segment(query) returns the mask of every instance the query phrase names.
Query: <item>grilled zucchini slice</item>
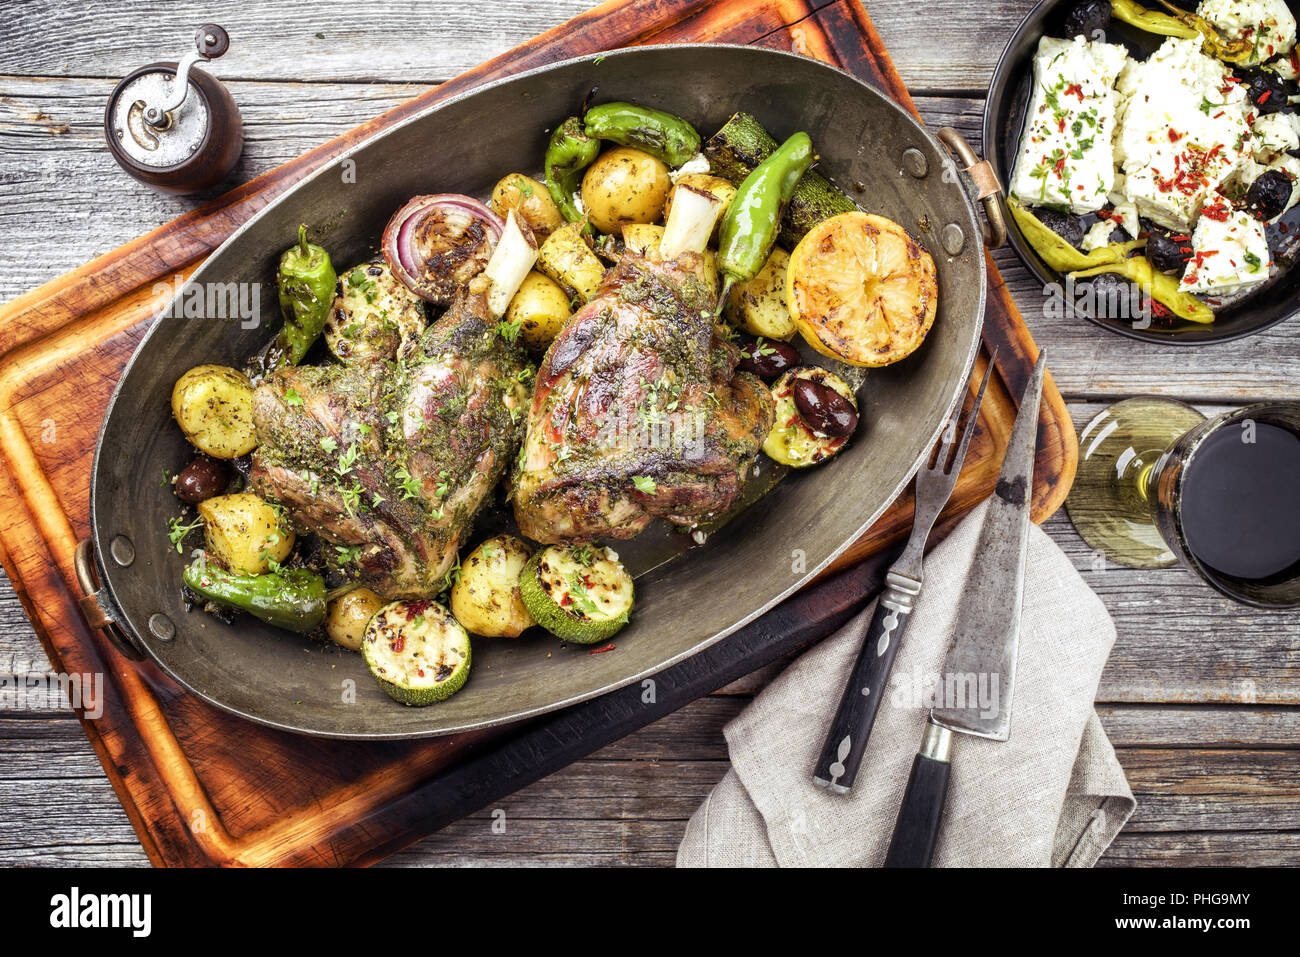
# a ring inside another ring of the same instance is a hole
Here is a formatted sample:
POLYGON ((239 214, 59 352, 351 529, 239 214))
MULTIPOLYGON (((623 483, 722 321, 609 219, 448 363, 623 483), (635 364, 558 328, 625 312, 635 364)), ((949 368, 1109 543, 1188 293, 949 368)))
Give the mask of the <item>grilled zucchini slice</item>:
POLYGON ((853 391, 843 379, 828 370, 812 366, 799 366, 786 372, 772 384, 771 390, 775 403, 774 425, 765 440, 762 449, 769 457, 782 464, 797 468, 812 466, 832 457, 848 443, 849 436, 830 436, 817 432, 804 420, 795 403, 793 392, 795 380, 801 378, 813 380, 833 389, 846 399, 856 410, 857 404, 853 391))
POLYGON ((612 636, 627 624, 634 599, 633 580, 611 549, 595 546, 563 546, 551 545, 535 554, 525 567, 520 578, 520 594, 527 609, 537 623, 564 641, 582 644, 596 643, 612 636))
POLYGON ((425 706, 447 699, 464 685, 470 670, 471 653, 469 635, 445 607, 431 600, 394 601, 380 609, 366 626, 361 649, 368 668, 382 689, 397 702, 412 706, 425 706))

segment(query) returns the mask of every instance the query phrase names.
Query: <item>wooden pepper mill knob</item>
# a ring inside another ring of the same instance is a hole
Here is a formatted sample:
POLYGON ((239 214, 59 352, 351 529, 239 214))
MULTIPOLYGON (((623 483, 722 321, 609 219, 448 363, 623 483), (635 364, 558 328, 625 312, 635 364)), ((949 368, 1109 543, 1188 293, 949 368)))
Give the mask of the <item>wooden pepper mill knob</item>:
POLYGON ((177 63, 157 62, 135 70, 116 86, 105 109, 105 136, 113 157, 131 176, 164 193, 185 194, 204 190, 223 180, 236 165, 243 148, 242 116, 225 86, 195 65, 222 56, 230 47, 228 32, 216 24, 205 24, 195 33, 195 47, 177 63))

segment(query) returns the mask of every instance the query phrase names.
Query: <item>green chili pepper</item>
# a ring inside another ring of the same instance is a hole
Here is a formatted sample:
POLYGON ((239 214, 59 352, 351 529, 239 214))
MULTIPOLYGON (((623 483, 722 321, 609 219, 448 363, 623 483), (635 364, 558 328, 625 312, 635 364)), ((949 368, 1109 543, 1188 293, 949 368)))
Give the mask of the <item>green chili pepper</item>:
POLYGON ((574 202, 574 195, 578 189, 583 171, 596 159, 600 150, 599 140, 588 136, 584 131, 582 119, 575 116, 567 119, 555 129, 550 139, 545 155, 544 166, 547 186, 552 198, 566 220, 573 223, 583 217, 574 202))
POLYGON ((233 609, 246 612, 267 623, 295 632, 308 632, 320 625, 326 613, 326 590, 322 576, 307 569, 300 568, 256 575, 231 573, 200 557, 183 571, 184 584, 201 597, 233 609))
POLYGON ((762 268, 776 241, 784 208, 789 201, 799 180, 812 164, 814 156, 811 140, 805 132, 794 134, 757 166, 741 183, 721 222, 717 265, 724 277, 724 284, 719 299, 720 309, 733 283, 752 280, 762 268))
POLYGON ((1159 35, 1189 39, 1200 35, 1203 39, 1203 48, 1205 52, 1221 60, 1232 63, 1243 63, 1248 60, 1255 46, 1255 41, 1245 37, 1234 40, 1227 39, 1207 20, 1193 13, 1182 10, 1161 0, 1169 13, 1151 10, 1132 0, 1112 0, 1112 16, 1141 30, 1159 35))
POLYGON ((1014 199, 1008 199, 1008 205, 1021 233, 1048 266, 1061 273, 1124 261, 1131 251, 1145 246, 1146 241, 1141 239, 1102 246, 1085 253, 1077 249, 1014 199))
POLYGON ((1206 324, 1215 322, 1214 313, 1207 305, 1193 295, 1181 289, 1178 278, 1155 270, 1151 263, 1142 255, 1129 257, 1118 262, 1104 264, 1088 269, 1072 271, 1069 275, 1076 279, 1107 273, 1116 273, 1125 277, 1138 286, 1150 297, 1179 317, 1195 323, 1206 324))
POLYGON ((590 137, 640 149, 656 157, 671 167, 680 167, 700 152, 701 139, 697 131, 682 118, 662 111, 625 102, 612 102, 592 108, 585 115, 585 134, 590 137))
POLYGON ((280 304, 284 317, 284 325, 273 347, 276 364, 298 364, 322 331, 336 294, 337 277, 328 254, 323 247, 307 242, 305 225, 300 225, 298 235, 298 242, 281 255, 277 277, 280 304))

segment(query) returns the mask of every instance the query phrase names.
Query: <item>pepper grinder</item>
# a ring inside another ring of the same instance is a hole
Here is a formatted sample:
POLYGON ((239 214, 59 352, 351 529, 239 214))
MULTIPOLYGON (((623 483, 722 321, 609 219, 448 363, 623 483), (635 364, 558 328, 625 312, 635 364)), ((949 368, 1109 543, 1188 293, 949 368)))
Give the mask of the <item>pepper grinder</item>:
POLYGON ((222 56, 230 48, 228 32, 216 24, 204 24, 195 33, 195 48, 184 55, 178 63, 156 62, 133 71, 116 86, 105 109, 105 136, 115 161, 132 177, 164 193, 185 194, 201 191, 221 181, 236 165, 243 148, 243 121, 235 102, 223 85, 196 65, 222 56))

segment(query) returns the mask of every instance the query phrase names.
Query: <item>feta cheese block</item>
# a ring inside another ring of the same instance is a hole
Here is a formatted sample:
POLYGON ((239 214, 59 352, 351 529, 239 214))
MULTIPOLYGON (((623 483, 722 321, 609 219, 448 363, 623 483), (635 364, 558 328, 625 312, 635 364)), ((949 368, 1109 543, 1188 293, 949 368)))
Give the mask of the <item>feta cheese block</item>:
POLYGON ((1115 158, 1124 172, 1124 192, 1140 213, 1166 228, 1189 232, 1201 203, 1252 156, 1250 122, 1255 114, 1242 85, 1222 63, 1201 53, 1201 37, 1191 39, 1169 38, 1144 62, 1131 61, 1119 75, 1115 158))
POLYGON ((1192 235, 1192 254, 1180 282, 1180 287, 1187 292, 1220 296, 1241 291, 1265 280, 1269 277, 1270 254, 1263 224, 1245 212, 1232 210, 1221 196, 1203 206, 1202 214, 1192 235))
POLYGON ((1011 194, 1027 206, 1048 206, 1080 214, 1095 211, 1105 204, 1114 179, 1113 138, 1115 103, 1113 85, 1128 56, 1124 47, 1077 37, 1072 40, 1044 36, 1040 41, 1034 58, 1034 88, 1026 114, 1025 126, 1010 188, 1011 194))
POLYGON ((1257 162, 1264 163, 1270 162, 1282 154, 1294 150, 1300 150, 1300 117, 1288 112, 1279 112, 1259 117, 1254 124, 1254 157, 1257 162))
POLYGON ((1214 24, 1228 39, 1235 40, 1244 38, 1252 41, 1253 47, 1244 64, 1258 64, 1288 53, 1296 45, 1297 23, 1285 0, 1202 0, 1195 13, 1214 24))

